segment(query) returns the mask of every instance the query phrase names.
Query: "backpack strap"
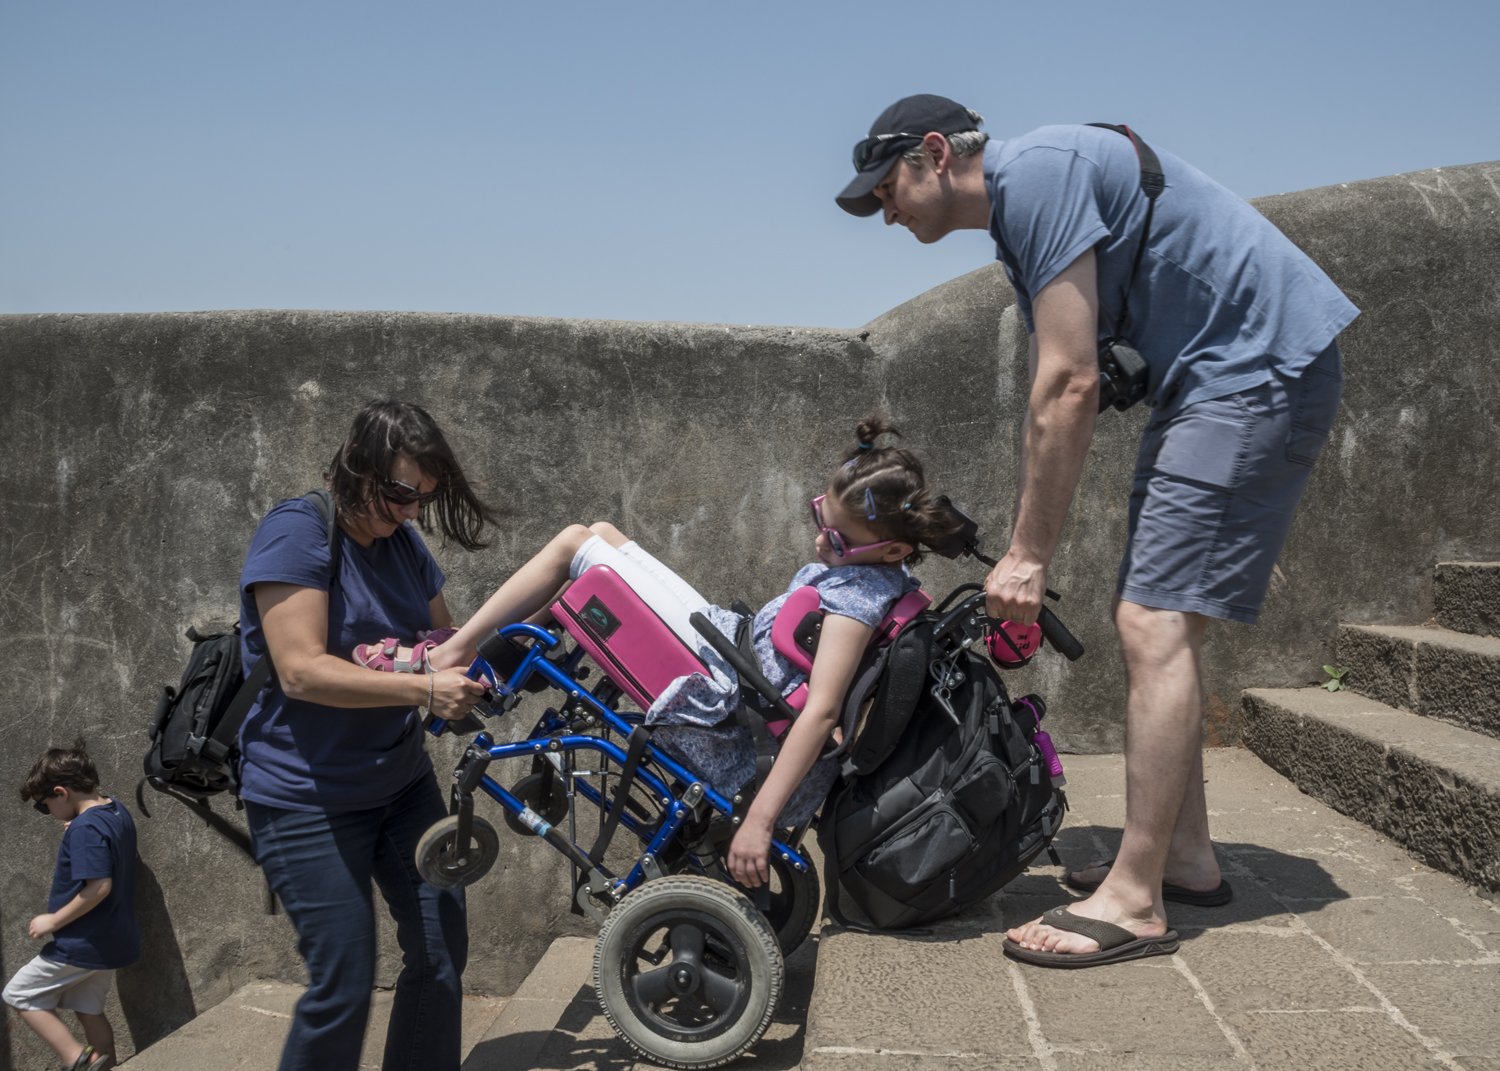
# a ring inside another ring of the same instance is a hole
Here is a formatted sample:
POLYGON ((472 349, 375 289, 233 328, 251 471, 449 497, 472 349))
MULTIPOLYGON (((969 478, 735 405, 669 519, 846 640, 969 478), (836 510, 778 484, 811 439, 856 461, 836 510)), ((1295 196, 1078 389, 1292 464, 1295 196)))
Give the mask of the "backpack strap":
MULTIPOLYGON (((189 749, 211 764, 217 765, 223 762, 235 745, 244 720, 270 677, 273 669, 268 651, 243 682, 219 723, 208 737, 200 740, 188 739, 189 749)), ((303 498, 315 506, 325 525, 325 535, 332 562, 330 584, 337 578, 340 550, 337 535, 336 512, 331 492, 319 489, 308 492, 303 498)))
POLYGON ((337 537, 336 509, 332 493, 325 489, 314 489, 301 497, 315 506, 324 522, 327 544, 332 565, 332 573, 330 577, 330 583, 337 578, 340 555, 340 544, 337 537))

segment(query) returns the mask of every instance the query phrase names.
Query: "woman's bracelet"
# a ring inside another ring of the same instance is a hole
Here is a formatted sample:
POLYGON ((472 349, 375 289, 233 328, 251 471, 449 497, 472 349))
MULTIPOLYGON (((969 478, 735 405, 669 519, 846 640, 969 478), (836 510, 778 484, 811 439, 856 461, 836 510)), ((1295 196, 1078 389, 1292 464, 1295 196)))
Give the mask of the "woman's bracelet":
POLYGON ((427 674, 428 682, 428 692, 426 710, 431 715, 434 695, 433 692, 434 683, 432 674, 427 674))

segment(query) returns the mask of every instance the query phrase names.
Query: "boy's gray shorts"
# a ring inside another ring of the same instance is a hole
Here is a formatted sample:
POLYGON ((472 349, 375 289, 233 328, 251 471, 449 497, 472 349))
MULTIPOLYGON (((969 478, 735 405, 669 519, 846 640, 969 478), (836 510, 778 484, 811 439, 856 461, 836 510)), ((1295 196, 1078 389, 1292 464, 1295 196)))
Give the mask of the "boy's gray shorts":
POLYGON ((19 970, 5 987, 2 997, 5 1003, 21 1011, 64 1009, 86 1014, 103 1014, 105 1001, 114 970, 84 968, 58 962, 37 956, 19 970))
POLYGON ((1332 344, 1296 379, 1277 379, 1254 389, 1154 414, 1142 438, 1129 510, 1129 538, 1119 574, 1118 592, 1124 600, 1148 607, 1197 613, 1220 619, 1254 622, 1266 594, 1274 565, 1287 537, 1295 509, 1336 414, 1343 382, 1338 346, 1332 344))

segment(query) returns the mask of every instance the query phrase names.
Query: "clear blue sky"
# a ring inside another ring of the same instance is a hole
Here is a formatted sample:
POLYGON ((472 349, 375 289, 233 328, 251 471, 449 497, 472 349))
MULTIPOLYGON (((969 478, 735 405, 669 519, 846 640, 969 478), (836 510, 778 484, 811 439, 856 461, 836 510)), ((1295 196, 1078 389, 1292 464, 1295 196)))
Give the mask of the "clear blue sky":
POLYGON ((933 247, 838 210, 831 199, 850 174, 849 149, 881 108, 908 92, 940 92, 978 109, 999 138, 1054 121, 1125 121, 1247 197, 1500 157, 1500 93, 1495 74, 1500 2, 1364 0, 1007 3, 1002 0, 754 3, 426 1, 0 0, 0 312, 272 308, 404 310, 851 327, 994 256, 983 232, 957 233, 933 247))

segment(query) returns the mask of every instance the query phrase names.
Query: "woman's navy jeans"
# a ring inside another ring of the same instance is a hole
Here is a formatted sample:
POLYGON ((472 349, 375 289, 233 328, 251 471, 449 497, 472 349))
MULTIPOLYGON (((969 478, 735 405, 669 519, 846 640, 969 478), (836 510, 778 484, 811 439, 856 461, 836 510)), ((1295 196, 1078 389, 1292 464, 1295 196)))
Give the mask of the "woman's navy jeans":
POLYGON ((334 814, 290 810, 245 802, 256 858, 297 932, 299 949, 309 973, 309 987, 297 1005, 279 1071, 354 1071, 358 1066, 372 995, 377 947, 373 887, 378 886, 394 920, 404 965, 397 979, 382 1068, 386 1071, 458 1071, 461 1055, 461 975, 466 963, 468 935, 462 889, 442 891, 423 882, 414 863, 415 846, 423 831, 447 814, 434 778, 428 774, 388 805, 377 809, 334 814))

